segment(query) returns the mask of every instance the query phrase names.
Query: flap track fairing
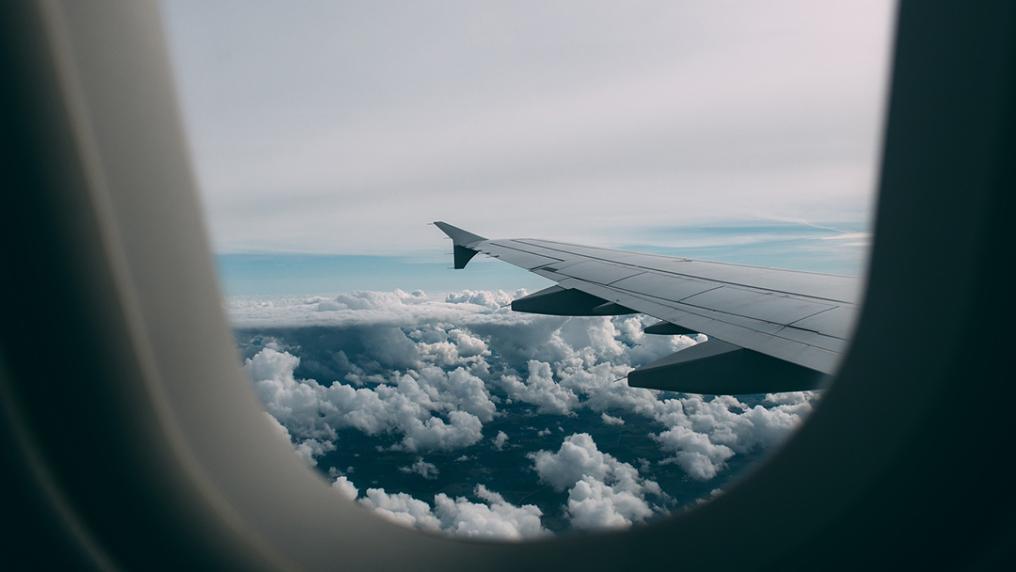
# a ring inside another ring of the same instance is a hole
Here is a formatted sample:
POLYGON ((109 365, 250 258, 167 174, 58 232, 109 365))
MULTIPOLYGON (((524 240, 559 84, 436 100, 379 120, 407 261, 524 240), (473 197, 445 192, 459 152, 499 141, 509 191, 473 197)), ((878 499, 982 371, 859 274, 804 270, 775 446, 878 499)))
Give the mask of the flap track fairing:
POLYGON ((818 388, 825 376, 819 372, 715 339, 710 339, 672 354, 633 371, 628 374, 628 384, 633 387, 701 394, 730 395, 809 390, 818 388))

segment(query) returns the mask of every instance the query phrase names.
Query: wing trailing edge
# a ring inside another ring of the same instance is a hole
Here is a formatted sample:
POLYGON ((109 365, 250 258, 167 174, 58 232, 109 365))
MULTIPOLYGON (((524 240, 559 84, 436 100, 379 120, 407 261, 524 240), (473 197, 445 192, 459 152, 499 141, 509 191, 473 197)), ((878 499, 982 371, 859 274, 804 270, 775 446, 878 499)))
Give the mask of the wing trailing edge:
POLYGON ((631 314, 637 312, 618 304, 576 289, 565 288, 555 285, 515 300, 510 304, 513 311, 548 315, 569 316, 602 316, 631 314))
POLYGON ((643 332, 647 334, 656 335, 694 335, 698 333, 690 329, 665 321, 661 321, 644 328, 643 332))
POLYGON ((810 390, 818 388, 825 376, 819 372, 715 339, 710 339, 679 351, 628 373, 628 384, 632 387, 702 394, 733 395, 810 390))
POLYGON ((767 393, 818 389, 826 375, 833 373, 847 345, 856 310, 857 278, 815 273, 727 264, 534 239, 489 239, 441 221, 433 223, 453 240, 455 268, 463 268, 479 252, 555 281, 558 285, 513 301, 515 311, 564 316, 602 316, 644 312, 661 320, 645 328, 645 334, 668 335, 704 334, 710 339, 631 372, 628 378, 630 386, 711 395, 767 393))

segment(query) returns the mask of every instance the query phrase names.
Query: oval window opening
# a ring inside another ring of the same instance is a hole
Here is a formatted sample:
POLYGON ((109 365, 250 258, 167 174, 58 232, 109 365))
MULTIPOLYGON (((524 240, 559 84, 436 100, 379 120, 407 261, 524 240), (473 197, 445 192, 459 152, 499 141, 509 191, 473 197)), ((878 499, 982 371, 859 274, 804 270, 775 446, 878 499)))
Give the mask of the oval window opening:
POLYGON ((757 6, 715 2, 565 3, 542 6, 495 3, 389 8, 358 1, 305 7, 208 5, 172 0, 163 9, 225 297, 246 373, 280 436, 342 495, 410 527, 472 537, 520 539, 646 524, 708 501, 787 438, 821 399, 821 376, 831 374, 846 344, 867 251, 892 6, 879 1, 834 6, 787 2, 757 6))

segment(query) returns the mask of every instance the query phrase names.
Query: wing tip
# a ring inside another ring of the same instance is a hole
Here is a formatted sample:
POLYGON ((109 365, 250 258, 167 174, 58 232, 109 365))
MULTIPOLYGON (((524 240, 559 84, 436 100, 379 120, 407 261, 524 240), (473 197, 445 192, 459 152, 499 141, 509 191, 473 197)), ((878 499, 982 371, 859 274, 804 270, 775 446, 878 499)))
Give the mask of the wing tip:
POLYGON ((488 239, 450 224, 443 221, 434 221, 433 224, 439 228, 443 232, 452 239, 455 245, 468 246, 474 243, 486 240, 488 239))

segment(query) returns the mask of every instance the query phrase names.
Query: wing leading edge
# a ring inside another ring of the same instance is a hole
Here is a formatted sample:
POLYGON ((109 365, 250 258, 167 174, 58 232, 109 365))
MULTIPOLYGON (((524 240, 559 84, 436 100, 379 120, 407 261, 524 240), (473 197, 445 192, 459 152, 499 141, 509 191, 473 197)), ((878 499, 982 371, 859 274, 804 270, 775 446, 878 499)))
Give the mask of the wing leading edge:
POLYGON ((453 240, 455 268, 462 269, 479 252, 553 280, 557 285, 513 301, 512 310, 542 314, 584 316, 644 313, 662 320, 644 330, 648 334, 665 335, 703 333, 710 339, 630 372, 627 379, 630 386, 705 394, 737 394, 782 392, 817 388, 836 366, 848 340, 856 311, 859 281, 852 277, 719 263, 607 249, 534 239, 488 239, 443 222, 433 223, 453 240))

